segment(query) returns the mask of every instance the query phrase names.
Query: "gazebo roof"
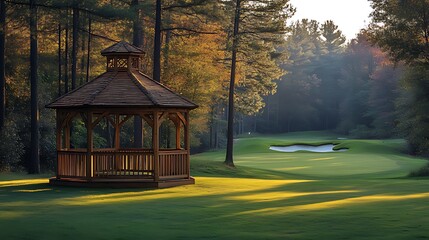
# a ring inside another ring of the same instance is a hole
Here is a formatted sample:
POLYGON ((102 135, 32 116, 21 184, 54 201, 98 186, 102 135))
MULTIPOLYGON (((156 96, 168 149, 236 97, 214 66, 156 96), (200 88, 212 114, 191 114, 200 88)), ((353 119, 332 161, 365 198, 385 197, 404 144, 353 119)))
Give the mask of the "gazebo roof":
POLYGON ((106 72, 93 80, 70 92, 60 97, 46 106, 49 108, 68 108, 91 107, 149 107, 172 108, 182 108, 195 109, 197 105, 171 90, 162 84, 153 80, 139 71, 126 72, 124 71, 110 72, 106 72))
MULTIPOLYGON (((122 68, 120 70, 113 68, 78 88, 60 97, 45 107, 52 108, 70 108, 101 107, 134 107, 157 108, 180 108, 193 109, 198 107, 197 105, 160 83, 155 81, 141 72, 138 68, 134 68, 128 65, 128 68, 122 68)), ((112 56, 116 55, 119 57, 124 55, 143 54, 143 50, 125 42, 119 42, 103 50, 101 54, 112 56)))
POLYGON ((123 41, 116 43, 105 49, 101 51, 101 53, 104 57, 106 55, 119 54, 136 54, 140 55, 145 53, 143 50, 139 48, 124 41, 123 41))

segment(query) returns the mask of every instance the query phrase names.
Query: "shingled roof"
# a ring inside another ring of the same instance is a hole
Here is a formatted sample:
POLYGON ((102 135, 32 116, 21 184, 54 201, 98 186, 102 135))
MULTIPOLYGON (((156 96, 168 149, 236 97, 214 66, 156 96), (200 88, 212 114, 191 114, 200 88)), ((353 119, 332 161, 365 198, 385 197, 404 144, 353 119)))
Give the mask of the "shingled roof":
POLYGON ((117 43, 116 43, 105 49, 101 51, 101 53, 103 56, 107 55, 124 53, 129 54, 144 54, 144 52, 143 50, 124 41, 122 41, 117 43))
POLYGON ((197 105, 171 90, 165 86, 153 80, 139 71, 119 72, 107 72, 82 86, 62 96, 46 106, 49 108, 67 108, 90 107, 148 107, 171 108, 182 108, 195 109, 197 105))
MULTIPOLYGON (((51 108, 71 108, 94 107, 135 107, 158 108, 182 108, 193 109, 198 107, 197 105, 176 93, 164 85, 155 81, 137 69, 129 68, 124 71, 107 71, 91 81, 72 91, 60 97, 45 107, 51 108)), ((142 50, 132 45, 125 42, 119 42, 102 51, 102 55, 116 55, 120 56, 124 55, 141 54, 142 50)))

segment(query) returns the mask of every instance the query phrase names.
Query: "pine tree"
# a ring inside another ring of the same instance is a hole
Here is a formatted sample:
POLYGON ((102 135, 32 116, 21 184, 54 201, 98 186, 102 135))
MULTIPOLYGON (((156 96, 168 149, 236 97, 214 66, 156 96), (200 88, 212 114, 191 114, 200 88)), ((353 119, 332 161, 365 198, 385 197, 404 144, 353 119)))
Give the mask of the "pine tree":
POLYGON ((288 72, 279 83, 278 100, 282 103, 291 103, 289 104, 282 104, 279 114, 280 122, 286 123, 281 125, 279 130, 281 131, 314 130, 309 127, 319 126, 319 110, 318 106, 319 98, 318 89, 320 85, 320 79, 315 73, 319 59, 323 51, 322 43, 320 37, 319 23, 313 20, 303 19, 294 23, 290 26, 291 31, 282 47, 282 51, 288 53, 288 59, 283 62, 282 67, 288 72))
POLYGON ((231 68, 230 85, 228 99, 228 119, 227 142, 227 151, 224 164, 234 166, 233 159, 234 111, 235 113, 234 100, 234 95, 237 94, 237 100, 242 102, 242 106, 250 106, 247 113, 256 113, 263 107, 262 100, 262 96, 274 93, 276 88, 275 80, 279 78, 282 74, 281 69, 276 65, 275 58, 275 45, 281 43, 284 35, 287 31, 286 20, 294 13, 294 9, 288 4, 289 0, 262 0, 256 1, 236 0, 232 6, 233 12, 233 26, 231 56, 231 68), (237 87, 238 92, 235 91, 237 61, 243 62, 241 69, 241 78, 238 78, 237 87))
POLYGON ((153 79, 158 82, 162 81, 161 80, 161 40, 162 18, 162 4, 161 0, 156 0, 156 4, 155 9, 156 9, 155 20, 155 26, 154 43, 154 47, 153 72, 153 79))
POLYGON ((397 104, 399 108, 400 114, 398 114, 398 129, 401 135, 407 139, 411 149, 411 152, 419 154, 428 154, 427 148, 429 144, 427 139, 428 133, 427 119, 428 113, 427 107, 429 102, 427 98, 429 91, 427 84, 429 68, 429 1, 425 0, 371 0, 371 5, 373 9, 372 15, 372 22, 368 31, 372 43, 379 46, 390 55, 394 62, 404 62, 408 68, 402 82, 401 94, 397 104))
POLYGON ((6 5, 5 0, 1 0, 0 3, 0 132, 1 132, 5 124, 6 106, 6 91, 5 86, 6 88, 5 69, 5 46, 6 24, 6 5))
POLYGON ((345 42, 345 37, 342 33, 342 31, 338 29, 338 26, 334 24, 333 20, 329 20, 327 21, 321 25, 321 35, 323 38, 323 44, 328 54, 331 54, 340 53, 344 50, 342 46, 345 42))
POLYGON ((237 54, 238 42, 239 27, 241 10, 241 0, 236 0, 235 5, 234 23, 233 32, 232 39, 233 37, 231 64, 230 79, 228 99, 228 116, 227 139, 227 145, 225 163, 226 164, 233 167, 234 166, 233 157, 233 147, 234 125, 234 92, 236 73, 237 54))
MULTIPOLYGON (((143 28, 141 18, 141 11, 138 0, 132 0, 130 7, 134 14, 133 23, 133 45, 134 45, 141 48, 143 47, 143 28)), ((142 137, 142 120, 140 116, 135 116, 134 119, 134 144, 136 148, 141 148, 143 144, 142 137)))
POLYGON ((344 49, 345 38, 338 26, 332 21, 327 21, 321 25, 321 41, 323 49, 326 52, 319 58, 318 67, 315 72, 320 79, 321 79, 319 95, 321 100, 320 114, 321 124, 321 129, 334 129, 339 120, 339 109, 340 99, 339 82, 341 75, 341 65, 344 49))
POLYGON ((38 22, 37 17, 37 11, 36 0, 30 0, 30 73, 31 95, 31 149, 30 164, 29 173, 36 174, 40 172, 40 163, 39 154, 40 150, 39 141, 39 120, 38 97, 38 42, 37 38, 38 32, 37 26, 38 22))
POLYGON ((418 64, 429 65, 429 1, 425 0, 371 0, 371 5, 374 11, 371 13, 372 21, 369 30, 370 35, 370 40, 378 45, 384 50, 388 52, 395 61, 405 61, 411 64, 418 64))
POLYGON ((77 2, 73 0, 73 5, 72 12, 73 10, 72 17, 73 28, 72 31, 72 48, 71 59, 72 63, 71 68, 71 88, 73 91, 76 87, 77 69, 77 57, 78 51, 79 31, 79 7, 77 2))

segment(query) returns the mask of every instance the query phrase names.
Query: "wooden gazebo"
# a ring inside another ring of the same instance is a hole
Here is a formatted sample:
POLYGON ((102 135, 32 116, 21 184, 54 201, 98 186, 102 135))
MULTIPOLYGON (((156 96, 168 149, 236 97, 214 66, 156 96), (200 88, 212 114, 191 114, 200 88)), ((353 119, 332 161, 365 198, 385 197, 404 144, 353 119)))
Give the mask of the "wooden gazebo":
POLYGON ((46 106, 56 110, 57 124, 57 164, 56 177, 50 179, 50 184, 61 185, 115 187, 167 187, 186 184, 193 184, 194 180, 190 175, 190 157, 189 112, 198 106, 190 101, 142 73, 141 68, 142 59, 144 52, 140 49, 125 42, 119 42, 102 51, 102 55, 107 57, 106 72, 78 88, 64 95, 46 106), (167 141, 160 141, 160 128, 168 130, 167 141))

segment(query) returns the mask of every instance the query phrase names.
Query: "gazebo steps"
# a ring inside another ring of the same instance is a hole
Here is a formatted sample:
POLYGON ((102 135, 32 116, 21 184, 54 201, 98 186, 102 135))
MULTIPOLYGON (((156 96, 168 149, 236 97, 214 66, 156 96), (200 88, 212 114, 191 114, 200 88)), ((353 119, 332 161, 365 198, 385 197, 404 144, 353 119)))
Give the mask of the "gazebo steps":
POLYGON ((191 177, 190 179, 179 179, 161 180, 157 182, 153 181, 153 179, 106 179, 100 178, 88 180, 87 179, 71 178, 61 178, 59 179, 54 177, 50 178, 49 182, 51 185, 60 186, 86 187, 95 188, 165 188, 184 185, 195 184, 195 179, 191 177))

